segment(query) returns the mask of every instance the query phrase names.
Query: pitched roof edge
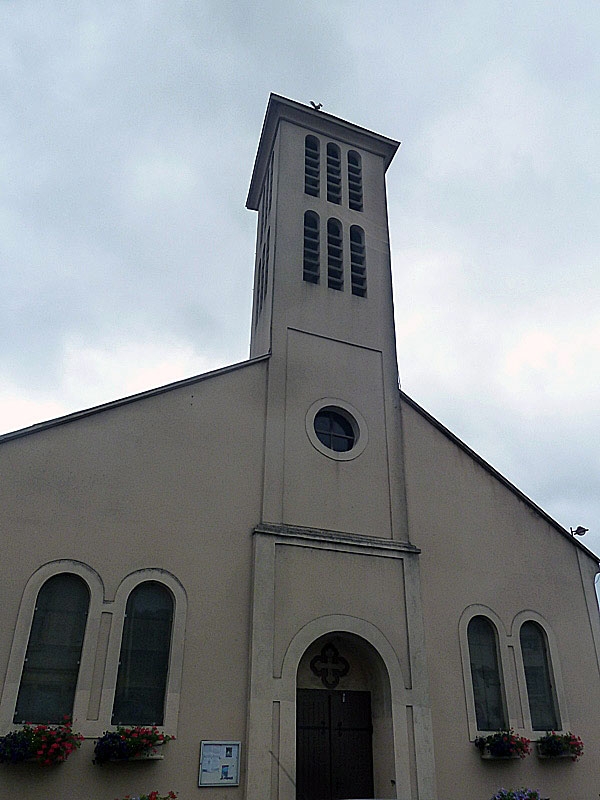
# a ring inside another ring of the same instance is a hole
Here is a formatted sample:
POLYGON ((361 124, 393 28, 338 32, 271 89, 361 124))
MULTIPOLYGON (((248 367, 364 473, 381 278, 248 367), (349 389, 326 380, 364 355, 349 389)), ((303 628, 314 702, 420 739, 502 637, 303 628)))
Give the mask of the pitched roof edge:
POLYGON ((595 554, 584 545, 518 488, 453 433, 402 390, 399 389, 401 399, 470 457, 492 476, 500 482, 532 510, 572 543, 578 547, 600 566, 600 557, 595 554))
POLYGON ((0 444, 38 432, 62 425, 138 401, 165 393, 175 389, 191 385, 213 377, 237 370, 264 360, 268 360, 270 353, 233 364, 191 377, 183 379, 148 390, 62 416, 48 420, 20 429, 0 435, 0 444))

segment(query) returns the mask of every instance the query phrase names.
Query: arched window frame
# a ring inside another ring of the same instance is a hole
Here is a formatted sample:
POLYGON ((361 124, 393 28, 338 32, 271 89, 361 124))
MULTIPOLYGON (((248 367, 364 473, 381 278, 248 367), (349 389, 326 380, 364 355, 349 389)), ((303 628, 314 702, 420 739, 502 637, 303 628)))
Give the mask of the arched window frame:
POLYGON ((340 146, 333 142, 328 142, 326 148, 326 187, 327 201, 341 206, 342 200, 342 158, 340 146))
POLYGON ((319 139, 315 136, 311 134, 305 137, 305 157, 304 188, 305 194, 318 198, 320 195, 320 150, 321 148, 319 139))
POLYGON ((465 694, 467 702, 467 718, 470 737, 472 741, 477 737, 491 732, 478 728, 477 723, 469 643, 467 632, 470 621, 475 617, 480 616, 485 617, 495 628, 500 679, 507 723, 508 726, 517 727, 511 711, 514 707, 510 690, 510 666, 506 644, 506 629, 500 618, 488 606, 478 605, 471 605, 463 613, 459 622, 459 632, 465 694))
MULTIPOLYGON (((160 569, 143 569, 130 574, 121 583, 116 592, 113 607, 113 621, 108 644, 107 665, 100 704, 100 718, 110 723, 117 680, 119 660, 127 601, 132 591, 141 583, 154 582, 164 585, 171 593, 173 600, 173 615, 169 664, 165 694, 164 720, 159 729, 174 735, 177 729, 181 687, 181 682, 185 633, 185 623, 187 612, 187 597, 183 586, 172 574, 160 569)), ((117 727, 110 724, 105 727, 113 728, 117 727)))
POLYGON ((90 592, 90 599, 74 699, 72 717, 78 721, 78 728, 86 736, 85 730, 94 664, 97 646, 103 595, 103 585, 99 576, 93 569, 82 563, 73 560, 61 559, 44 565, 31 575, 24 589, 18 614, 0 707, 0 730, 4 732, 19 727, 13 721, 38 594, 43 585, 51 578, 57 575, 66 573, 76 575, 84 580, 90 592))
POLYGON ((506 703, 506 695, 499 648, 498 632, 495 626, 487 616, 478 615, 471 618, 467 627, 467 638, 469 649, 469 663, 475 708, 477 727, 486 730, 503 730, 507 729, 508 717, 506 703), (477 680, 474 671, 474 662, 482 674, 477 680), (476 638, 474 627, 477 622, 479 632, 476 638), (478 705, 484 706, 478 714, 478 705), (482 717, 489 724, 482 724, 482 717), (482 649, 485 661, 481 661, 482 649), (493 705, 490 709, 490 699, 493 705))
POLYGON ((362 167, 362 160, 360 154, 354 150, 349 150, 346 156, 347 164, 348 186, 348 204, 350 209, 361 212, 363 211, 363 190, 362 167))
POLYGON ((361 297, 366 297, 367 293, 367 273, 365 232, 363 228, 357 225, 351 225, 349 232, 349 241, 351 284, 351 290, 353 295, 361 297))
POLYGON ((307 210, 304 215, 303 226, 303 281, 315 284, 320 283, 320 262, 321 258, 320 251, 321 247, 320 242, 320 218, 318 214, 311 210, 307 210))
POLYGON ((526 622, 534 622, 540 627, 545 637, 546 652, 553 681, 553 687, 557 713, 561 724, 560 731, 568 731, 570 727, 565 693, 556 638, 549 623, 538 613, 530 610, 526 610, 516 615, 511 625, 511 637, 516 651, 517 679, 520 703, 523 710, 524 726, 531 738, 539 738, 540 730, 533 730, 532 723, 520 635, 522 625, 526 622))
POLYGON ((344 287, 344 231, 343 226, 340 220, 331 216, 327 221, 326 231, 327 239, 327 287, 339 291, 343 291, 344 287))

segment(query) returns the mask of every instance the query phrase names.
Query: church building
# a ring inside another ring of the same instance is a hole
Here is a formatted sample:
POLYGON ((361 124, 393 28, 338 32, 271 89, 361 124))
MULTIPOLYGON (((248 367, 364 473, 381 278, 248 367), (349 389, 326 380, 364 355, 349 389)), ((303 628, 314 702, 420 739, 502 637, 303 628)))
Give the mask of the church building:
POLYGON ((246 205, 259 214, 249 360, 21 430, 0 437, 0 524, 2 529, 0 660, 0 737, 29 724, 60 723, 67 715, 85 739, 61 766, 0 762, 0 798, 105 800, 173 790, 180 800, 489 800, 500 787, 532 787, 551 800, 591 800, 600 794, 600 620, 593 582, 600 562, 585 546, 398 388, 385 176, 399 143, 301 103, 270 95, 246 205), (93 764, 95 743, 107 731, 142 725, 175 737, 150 757, 93 764), (581 737, 585 750, 580 759, 551 757, 533 744, 551 731, 581 737), (474 740, 508 730, 532 743, 524 758, 501 757, 474 740))

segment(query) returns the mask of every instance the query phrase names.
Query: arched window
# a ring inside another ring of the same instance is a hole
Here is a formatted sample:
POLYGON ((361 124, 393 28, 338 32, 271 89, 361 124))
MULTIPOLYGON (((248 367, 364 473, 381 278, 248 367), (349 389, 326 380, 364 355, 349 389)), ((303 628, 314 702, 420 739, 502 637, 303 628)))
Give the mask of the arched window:
POLYGON ((363 229, 358 226, 354 225, 350 229, 350 246, 351 278, 352 294, 363 297, 366 296, 366 270, 365 247, 365 238, 363 229))
POLYGON ((355 151, 349 151, 347 156, 348 162, 348 176, 349 208, 357 211, 363 211, 362 167, 360 155, 355 151))
POLYGON ((468 624, 467 635, 477 726, 479 731, 493 731, 507 728, 503 686, 498 656, 497 636, 494 626, 486 617, 480 615, 472 618, 468 624))
POLYGON ((327 144, 327 200, 332 203, 341 204, 341 161, 340 148, 335 144, 331 142, 327 144))
POLYGON ((305 193, 318 198, 320 191, 320 146, 319 141, 316 137, 308 135, 305 139, 305 193))
POLYGON ((90 598, 89 588, 83 579, 72 573, 60 573, 48 579, 39 590, 33 618, 13 721, 17 723, 33 722, 38 723, 58 723, 72 714, 90 598))
POLYGON ((319 283, 320 263, 320 247, 319 224, 319 217, 315 212, 307 211, 304 215, 304 239, 303 262, 303 279, 308 282, 315 283, 319 283))
POLYGON ((170 591, 163 585, 154 581, 145 581, 134 588, 127 601, 119 659, 119 664, 112 717, 112 724, 145 725, 163 725, 165 698, 171 644, 171 636, 173 617, 173 600, 170 591))
POLYGON ((561 725, 559 717, 550 664, 546 635, 540 625, 532 621, 527 621, 520 628, 520 642, 526 681, 528 700, 533 730, 547 731, 560 729, 561 725))
POLYGON ((341 223, 336 219, 330 218, 327 223, 327 245, 328 287, 334 289, 339 290, 343 290, 343 259, 342 228, 341 223))

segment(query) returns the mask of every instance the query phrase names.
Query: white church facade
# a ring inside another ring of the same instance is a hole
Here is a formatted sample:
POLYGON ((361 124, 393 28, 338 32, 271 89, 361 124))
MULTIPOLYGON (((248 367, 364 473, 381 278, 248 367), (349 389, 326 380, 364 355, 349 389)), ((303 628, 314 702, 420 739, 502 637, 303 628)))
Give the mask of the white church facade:
POLYGON ((0 737, 26 723, 55 723, 68 714, 85 740, 63 765, 45 768, 33 763, 0 764, 0 798, 112 800, 157 789, 178 791, 180 800, 345 800, 360 798, 411 800, 488 800, 500 786, 531 786, 551 800, 590 800, 600 794, 600 621, 594 587, 598 558, 398 388, 385 176, 399 143, 312 108, 272 94, 266 113, 246 204, 258 217, 250 360, 6 435, 0 439, 3 625, 0 629, 0 737), (580 736, 586 748, 581 760, 541 758, 535 749, 524 759, 482 758, 474 739, 509 729, 533 742, 551 730, 580 736), (92 764, 95 740, 117 726, 154 725, 175 739, 163 747, 164 758, 128 763, 92 764), (201 785, 200 745, 225 761, 217 778, 201 785))

